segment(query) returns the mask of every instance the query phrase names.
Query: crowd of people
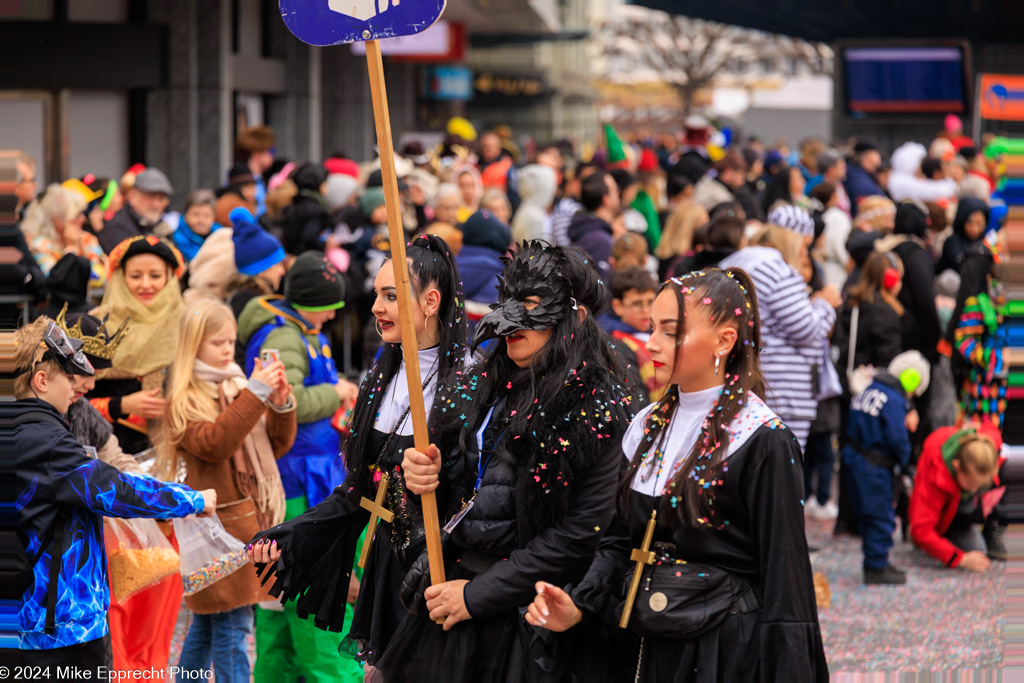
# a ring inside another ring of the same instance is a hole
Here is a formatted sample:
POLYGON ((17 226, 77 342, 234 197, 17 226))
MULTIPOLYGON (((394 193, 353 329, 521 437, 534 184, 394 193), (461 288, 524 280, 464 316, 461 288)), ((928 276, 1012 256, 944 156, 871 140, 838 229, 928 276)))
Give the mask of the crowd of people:
MULTIPOLYGON (((805 516, 862 537, 864 584, 904 584, 907 573, 888 562, 896 530, 946 566, 982 571, 1006 555, 1000 455, 1007 377, 1000 157, 988 141, 968 139, 953 116, 933 141, 900 145, 889 159, 868 139, 769 146, 755 138, 723 148, 707 120, 690 116, 679 138, 620 137, 607 125, 603 148, 585 160, 568 140, 520 151, 506 127, 479 135, 468 121, 454 118, 436 149, 411 141, 395 157, 421 376, 407 379, 380 161, 360 162, 338 153, 320 162, 274 158, 274 131, 263 125, 242 130, 235 163, 218 188, 191 188, 182 204, 162 171, 137 164, 116 180, 90 175, 36 188, 34 160, 23 154, 16 161, 21 285, 35 318, 15 335, 15 403, 2 404, 14 427, 21 562, 18 631, 26 663, 166 669, 184 588, 175 575, 120 602, 109 591, 101 516, 157 518, 212 515, 245 546, 251 565, 183 599, 192 616, 177 666, 186 679, 212 668, 220 681, 408 679, 428 672, 443 680, 828 680, 804 527, 805 516), (434 491, 445 530, 446 583, 430 586, 420 495, 434 491), (432 443, 426 453, 414 449, 409 391, 423 392, 432 443), (376 527, 367 526, 374 503, 390 511, 376 527)), ((161 529, 175 548, 185 544, 166 523, 161 529)))

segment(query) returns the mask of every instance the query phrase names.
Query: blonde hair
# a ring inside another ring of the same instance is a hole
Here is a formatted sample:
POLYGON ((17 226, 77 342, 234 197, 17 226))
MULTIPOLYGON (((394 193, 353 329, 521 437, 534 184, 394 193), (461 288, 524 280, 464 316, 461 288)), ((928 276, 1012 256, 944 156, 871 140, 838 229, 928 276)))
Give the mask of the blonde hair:
MULTIPOLYGON (((489 207, 496 202, 502 203, 510 220, 512 213, 512 209, 511 204, 506 193, 498 188, 492 187, 485 190, 480 201, 480 207, 487 209, 493 212, 489 207)), ((503 220, 504 224, 509 221, 503 220)))
POLYGON ((272 219, 280 219, 283 215, 284 208, 292 204, 294 198, 298 193, 298 188, 293 181, 289 179, 285 179, 280 185, 268 192, 265 201, 267 209, 267 215, 272 219))
POLYGON ((40 235, 49 241, 60 242, 53 220, 66 220, 71 204, 72 193, 66 191, 59 184, 51 184, 46 189, 42 196, 28 205, 20 227, 27 241, 31 241, 40 235))
POLYGON ((695 230, 709 221, 708 212, 700 205, 692 201, 683 203, 674 209, 666 221, 665 228, 655 250, 655 256, 662 260, 670 259, 676 256, 685 254, 692 249, 692 241, 695 230))
MULTIPOLYGON (((178 338, 167 382, 167 403, 166 416, 171 443, 179 443, 189 422, 210 421, 216 416, 218 409, 216 402, 203 388, 202 382, 194 372, 196 358, 202 342, 221 329, 228 321, 235 322, 231 309, 221 301, 208 297, 201 297, 190 303, 181 314, 178 326, 178 338)), ((161 462, 158 456, 157 469, 172 475, 176 470, 176 462, 161 462)))
POLYGON ((798 273, 802 273, 805 265, 800 253, 804 250, 803 237, 797 232, 769 223, 755 236, 752 242, 754 245, 774 248, 781 253, 785 261, 798 273))
POLYGON ((961 470, 969 469, 976 474, 983 477, 987 477, 993 474, 998 466, 998 450, 991 439, 983 435, 975 433, 966 436, 961 439, 957 453, 953 460, 960 462, 961 470))
POLYGON ((48 375, 64 372, 54 360, 40 361, 47 349, 43 340, 45 331, 50 319, 42 315, 31 324, 21 327, 14 334, 13 368, 17 371, 26 368, 30 368, 30 372, 23 372, 15 377, 13 383, 13 393, 16 399, 20 400, 34 395, 31 385, 31 380, 35 373, 41 370, 48 375))

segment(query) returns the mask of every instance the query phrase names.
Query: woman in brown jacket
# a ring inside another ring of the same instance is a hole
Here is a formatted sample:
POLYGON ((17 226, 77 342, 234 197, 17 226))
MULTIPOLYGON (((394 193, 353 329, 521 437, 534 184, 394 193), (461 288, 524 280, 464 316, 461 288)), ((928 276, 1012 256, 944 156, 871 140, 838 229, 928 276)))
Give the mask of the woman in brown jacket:
MULTIPOLYGON (((189 485, 216 489, 218 498, 217 514, 228 533, 239 539, 250 539, 260 530, 283 521, 285 497, 275 460, 290 450, 296 434, 295 406, 282 362, 257 363, 248 382, 234 360, 236 323, 228 306, 208 297, 191 303, 181 316, 177 346, 169 380, 167 420, 171 440, 175 444, 173 468, 184 467, 184 481, 189 485)), ((183 672, 195 672, 195 677, 210 669, 211 660, 219 681, 248 681, 251 673, 247 655, 247 638, 253 630, 253 604, 268 598, 254 572, 238 571, 185 599, 194 616, 178 662, 183 672)))

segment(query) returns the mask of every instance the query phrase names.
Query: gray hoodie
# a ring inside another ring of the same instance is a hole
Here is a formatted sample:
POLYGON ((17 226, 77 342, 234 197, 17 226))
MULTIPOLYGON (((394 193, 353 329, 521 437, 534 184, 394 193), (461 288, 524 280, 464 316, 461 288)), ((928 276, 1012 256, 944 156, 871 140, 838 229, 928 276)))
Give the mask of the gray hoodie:
POLYGON ((552 233, 550 212, 557 190, 557 176, 554 170, 547 166, 532 164, 521 169, 519 176, 519 189, 521 203, 512 220, 511 227, 513 239, 518 243, 528 239, 541 239, 553 244, 554 240, 552 233))

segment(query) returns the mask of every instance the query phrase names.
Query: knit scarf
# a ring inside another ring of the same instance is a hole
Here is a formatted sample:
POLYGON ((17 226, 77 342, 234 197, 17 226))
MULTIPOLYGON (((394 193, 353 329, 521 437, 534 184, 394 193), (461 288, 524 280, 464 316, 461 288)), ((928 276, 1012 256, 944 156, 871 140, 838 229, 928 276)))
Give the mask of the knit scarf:
POLYGON ((215 222, 211 227, 210 233, 205 236, 201 236, 194 232, 182 216, 177 227, 172 235, 172 238, 175 244, 181 252, 186 262, 191 261, 196 255, 208 237, 223 226, 215 222))
MULTIPOLYGON (((281 523, 285 513, 285 494, 267 430, 265 413, 260 419, 259 424, 251 430, 233 456, 232 461, 237 485, 242 495, 253 499, 258 522, 261 529, 266 529, 281 523)), ((247 387, 247 381, 240 367, 235 362, 221 370, 196 359, 194 369, 195 375, 209 385, 204 387, 209 395, 218 401, 221 412, 247 387)))

